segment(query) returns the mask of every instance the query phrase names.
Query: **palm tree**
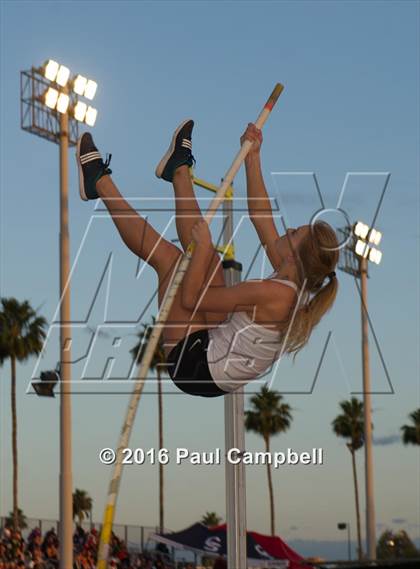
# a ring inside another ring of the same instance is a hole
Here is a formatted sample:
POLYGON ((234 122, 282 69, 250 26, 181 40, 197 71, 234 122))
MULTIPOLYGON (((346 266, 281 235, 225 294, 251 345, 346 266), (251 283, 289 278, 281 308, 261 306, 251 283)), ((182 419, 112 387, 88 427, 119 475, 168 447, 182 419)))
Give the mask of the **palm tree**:
POLYGON ((409 417, 412 421, 413 425, 405 425, 400 429, 403 431, 402 438, 404 445, 412 444, 415 445, 420 445, 420 408, 410 413, 409 417))
MULTIPOLYGON (((22 530, 28 527, 27 523, 27 519, 26 516, 20 508, 18 508, 18 530, 22 530)), ((12 510, 7 517, 5 521, 5 527, 13 527, 14 525, 14 513, 12 510)))
POLYGON ((333 431, 338 436, 349 440, 346 445, 351 454, 354 483, 356 512, 357 531, 358 541, 358 559, 362 559, 362 552, 359 497, 357 473, 355 452, 364 446, 364 425, 363 402, 354 397, 350 400, 340 402, 340 406, 343 413, 337 416, 332 422, 333 431))
POLYGON ((203 524, 207 526, 208 527, 213 527, 219 525, 221 521, 221 517, 215 512, 206 512, 206 514, 202 517, 201 522, 203 524))
POLYGON ((73 494, 73 520, 77 517, 80 525, 81 525, 86 515, 90 516, 91 511, 93 503, 92 498, 88 495, 86 491, 82 490, 76 488, 73 494))
MULTIPOLYGON (((162 337, 161 335, 157 345, 151 362, 150 369, 156 372, 157 376, 158 398, 158 425, 159 447, 161 450, 163 447, 163 408, 162 385, 161 377, 162 373, 166 373, 166 359, 162 337)), ((138 366, 141 361, 156 322, 155 316, 152 316, 152 324, 142 324, 142 329, 138 333, 138 343, 129 351, 138 366)), ((164 473, 163 469, 164 465, 159 460, 159 522, 160 532, 164 532, 164 473)))
MULTIPOLYGON (((245 430, 254 432, 262 436, 265 444, 266 452, 270 453, 270 437, 286 431, 290 428, 292 417, 291 412, 291 408, 287 403, 282 403, 283 397, 279 392, 270 390, 265 384, 261 389, 259 393, 251 397, 252 409, 245 412, 245 430)), ((267 460, 267 471, 270 505, 271 534, 275 536, 275 519, 274 502, 271 469, 267 460)))
POLYGON ((46 334, 45 332, 46 320, 37 314, 27 301, 20 302, 14 298, 1 298, 0 321, 0 362, 10 358, 11 370, 11 398, 12 432, 13 490, 13 525, 16 530, 19 522, 18 503, 18 463, 17 430, 16 385, 16 362, 23 362, 33 355, 37 355, 41 352, 46 334))

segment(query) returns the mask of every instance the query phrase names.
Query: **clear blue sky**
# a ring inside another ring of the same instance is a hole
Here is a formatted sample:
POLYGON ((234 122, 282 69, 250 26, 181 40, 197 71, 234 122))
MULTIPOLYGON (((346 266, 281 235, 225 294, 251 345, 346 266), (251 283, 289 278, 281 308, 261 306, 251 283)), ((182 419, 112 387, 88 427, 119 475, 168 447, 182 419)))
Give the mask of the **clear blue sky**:
MULTIPOLYGON (((246 122, 253 121, 275 82, 281 81, 286 88, 264 131, 263 162, 269 194, 278 198, 290 225, 303 224, 318 205, 310 177, 272 174, 277 172, 315 172, 327 206, 334 207, 347 172, 391 172, 391 179, 376 225, 383 233, 383 264, 372 268, 369 283, 370 314, 394 390, 392 394, 372 339, 371 348, 373 390, 387 393, 373 396, 375 436, 375 481, 378 530, 404 527, 414 539, 419 537, 418 452, 399 443, 399 429, 419 403, 418 363, 419 143, 419 2, 141 2, 5 2, 1 2, 1 221, 1 295, 27 299, 51 322, 56 308, 58 289, 58 147, 20 130, 18 73, 51 57, 99 83, 95 104, 100 113, 93 133, 102 152, 112 152, 114 177, 126 197, 137 198, 156 228, 163 230, 168 222, 168 212, 149 211, 172 197, 171 188, 154 178, 154 169, 178 121, 190 116, 195 119, 194 151, 198 176, 217 183, 229 165, 246 122)), ((335 307, 318 328, 309 347, 293 364, 282 362, 274 384, 294 410, 291 430, 273 440, 273 449, 324 447, 325 463, 322 467, 288 467, 274 473, 278 533, 288 540, 341 540, 335 523, 349 520, 355 529, 350 457, 344 443, 332 434, 330 423, 338 412, 338 402, 361 390, 360 311, 356 287, 350 276, 340 273, 340 293, 335 307), (328 330, 334 333, 314 393, 307 395, 328 330)), ((58 510, 58 401, 40 400, 25 392, 36 361, 18 367, 20 501, 27 516, 56 518, 58 510)), ((124 248, 109 220, 95 218, 75 274, 72 296, 73 319, 83 319, 109 252, 114 252, 108 319, 133 323, 145 309, 144 322, 156 313, 156 302, 146 306, 154 291, 155 276, 147 267, 136 280, 137 260, 124 248)), ((94 499, 94 518, 101 518, 110 471, 98 462, 98 449, 116 444, 128 395, 75 395, 73 399, 74 437, 74 486, 87 490, 94 499)), ((170 466, 166 469, 166 526, 177 530, 197 520, 208 509, 224 514, 224 468, 170 466)), ((223 445, 223 403, 167 394, 164 404, 165 446, 207 450, 223 445)), ((128 467, 124 475, 116 519, 122 523, 152 525, 158 522, 157 467, 128 467)), ((385 175, 351 175, 343 204, 351 219, 371 220, 385 175)), ((270 530, 265 467, 249 467, 248 471, 248 527, 263 532, 270 530)), ((0 370, 2 394, 2 515, 11 509, 9 365, 0 370)), ((70 158, 70 205, 72 256, 74 260, 94 210, 79 200, 73 149, 70 158)), ((157 401, 151 393, 142 400, 130 446, 157 446, 157 401)), ((245 219, 236 239, 237 256, 247 270, 258 243, 252 226, 245 219)), ((95 372, 103 367, 110 340, 101 336, 91 364, 95 372)), ((103 323, 104 291, 100 293, 88 325, 103 323)), ((57 342, 51 341, 40 369, 45 369, 57 360, 57 342)), ((82 354, 91 336, 85 331, 77 332, 74 353, 82 354)), ((120 330, 126 351, 134 344, 134 326, 120 330)), ((260 256, 249 276, 272 271, 260 256)), ((115 361, 114 376, 127 370, 128 356, 115 361)), ((235 183, 237 197, 246 196, 242 171, 235 183)), ((262 449, 262 441, 249 434, 247 448, 262 449)), ((363 454, 358 456, 363 501, 363 454)), ((80 377, 83 365, 74 365, 74 378, 80 377)), ((210 196, 198 189, 203 205, 210 196)), ((167 236, 177 237, 172 223, 167 236)))

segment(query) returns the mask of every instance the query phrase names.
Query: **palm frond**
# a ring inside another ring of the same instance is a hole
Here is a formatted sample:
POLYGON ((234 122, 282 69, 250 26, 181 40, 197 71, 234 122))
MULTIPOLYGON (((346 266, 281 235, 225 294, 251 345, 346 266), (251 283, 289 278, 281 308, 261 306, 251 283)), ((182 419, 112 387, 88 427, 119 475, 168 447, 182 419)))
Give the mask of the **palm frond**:
POLYGON ((350 400, 341 401, 339 404, 343 412, 334 419, 331 424, 334 432, 338 437, 348 439, 348 445, 349 449, 355 451, 362 447, 364 443, 364 425, 363 402, 354 397, 350 400))
POLYGON ((401 427, 403 444, 407 445, 410 444, 416 445, 420 445, 420 408, 409 414, 409 416, 413 424, 411 425, 404 425, 401 427))
POLYGON ((266 439, 272 436, 286 431, 290 428, 292 419, 291 408, 288 404, 282 402, 283 397, 279 392, 270 390, 265 384, 259 392, 251 397, 251 401, 252 408, 245 412, 245 426, 246 430, 254 432, 262 436, 266 439))
POLYGON ((16 298, 1 298, 0 325, 0 362, 9 357, 13 357, 19 361, 23 361, 34 355, 38 355, 42 350, 46 334, 47 321, 34 310, 27 300, 19 302, 16 298))

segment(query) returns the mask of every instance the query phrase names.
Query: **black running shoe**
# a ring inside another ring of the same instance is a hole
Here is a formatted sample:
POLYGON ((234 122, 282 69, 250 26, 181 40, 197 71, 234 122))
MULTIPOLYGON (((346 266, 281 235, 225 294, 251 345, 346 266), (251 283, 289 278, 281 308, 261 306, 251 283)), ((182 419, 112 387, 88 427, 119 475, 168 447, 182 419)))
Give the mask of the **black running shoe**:
POLYGON ((84 133, 78 138, 76 157, 79 173, 79 189, 81 198, 86 201, 87 200, 97 199, 99 197, 96 188, 96 183, 102 176, 113 173, 108 167, 112 156, 111 154, 104 163, 102 158, 94 143, 90 133, 84 133))
POLYGON ((175 170, 180 166, 185 164, 191 166, 195 161, 192 152, 192 144, 191 140, 194 121, 189 119, 182 122, 175 131, 172 138, 170 146, 156 168, 155 174, 158 178, 162 178, 167 181, 172 182, 175 170))

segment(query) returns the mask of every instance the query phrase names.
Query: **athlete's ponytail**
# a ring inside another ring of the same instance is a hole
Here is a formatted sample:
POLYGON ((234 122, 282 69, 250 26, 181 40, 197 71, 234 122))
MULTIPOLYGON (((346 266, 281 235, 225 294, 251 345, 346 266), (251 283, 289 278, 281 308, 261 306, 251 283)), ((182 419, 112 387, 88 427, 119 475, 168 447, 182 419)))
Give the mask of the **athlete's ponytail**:
POLYGON ((338 242, 334 230, 329 224, 319 221, 312 225, 310 232, 301 245, 297 253, 301 262, 302 274, 301 283, 301 298, 309 297, 306 302, 301 303, 291 318, 289 332, 286 342, 285 351, 296 356, 298 352, 307 342, 314 327, 318 324, 325 313, 333 306, 338 290, 338 281, 334 269, 338 261, 338 242))

